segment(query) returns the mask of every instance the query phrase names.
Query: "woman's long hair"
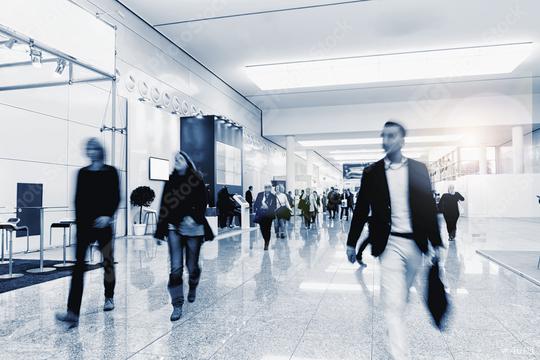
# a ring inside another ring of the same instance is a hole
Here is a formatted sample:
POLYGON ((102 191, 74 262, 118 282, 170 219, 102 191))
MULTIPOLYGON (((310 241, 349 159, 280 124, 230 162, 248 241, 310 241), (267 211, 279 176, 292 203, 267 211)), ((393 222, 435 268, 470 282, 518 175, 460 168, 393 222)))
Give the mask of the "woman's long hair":
POLYGON ((188 166, 188 170, 187 173, 191 173, 198 177, 201 180, 203 180, 203 175, 197 168, 195 164, 189 155, 184 151, 179 151, 176 155, 181 155, 185 160, 188 166))

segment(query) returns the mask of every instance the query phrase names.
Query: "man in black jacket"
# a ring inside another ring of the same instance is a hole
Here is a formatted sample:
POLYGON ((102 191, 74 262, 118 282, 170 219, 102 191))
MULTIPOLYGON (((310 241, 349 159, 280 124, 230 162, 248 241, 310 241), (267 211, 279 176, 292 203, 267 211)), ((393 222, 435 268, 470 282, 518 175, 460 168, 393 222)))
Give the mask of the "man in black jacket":
POLYGON ((404 324, 403 314, 408 293, 422 262, 422 254, 428 253, 428 240, 430 241, 437 257, 442 244, 438 224, 436 205, 432 196, 430 179, 426 166, 418 161, 405 158, 401 152, 404 142, 406 131, 402 125, 391 120, 385 123, 381 136, 386 157, 364 170, 360 189, 347 241, 347 256, 350 262, 354 263, 356 259, 356 246, 371 209, 370 238, 372 255, 380 258, 381 272, 381 297, 388 329, 390 354, 396 359, 407 359, 406 330, 404 324))
POLYGON ((250 212, 252 211, 253 203, 253 186, 249 186, 249 187, 245 194, 245 200, 249 203, 250 211, 250 212))
POLYGON ((264 251, 268 250, 268 248, 271 236, 271 229, 272 223, 275 217, 276 205, 276 196, 271 192, 272 188, 271 184, 264 185, 264 191, 258 194, 254 204, 254 211, 256 215, 256 220, 259 224, 260 230, 264 240, 264 251))

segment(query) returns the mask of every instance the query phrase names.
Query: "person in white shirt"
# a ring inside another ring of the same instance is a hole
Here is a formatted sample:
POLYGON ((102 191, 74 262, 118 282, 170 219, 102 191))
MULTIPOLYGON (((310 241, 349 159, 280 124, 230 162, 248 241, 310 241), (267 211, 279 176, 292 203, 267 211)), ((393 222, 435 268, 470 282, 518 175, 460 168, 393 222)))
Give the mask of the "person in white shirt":
POLYGON ((386 154, 385 158, 364 169, 359 193, 347 241, 347 257, 352 264, 356 261, 356 245, 371 211, 369 231, 372 255, 379 258, 381 278, 381 298, 388 331, 389 352, 394 360, 408 359, 407 340, 407 329, 405 325, 404 312, 410 289, 414 282, 417 272, 422 264, 422 256, 429 253, 429 242, 437 258, 439 257, 439 249, 442 245, 439 229, 436 205, 432 195, 431 181, 426 166, 420 162, 405 157, 400 153, 405 141, 406 130, 402 125, 394 121, 388 121, 384 126, 381 136, 386 154))
POLYGON ((317 197, 313 195, 310 188, 307 188, 304 196, 302 197, 300 206, 305 221, 304 221, 306 229, 310 229, 315 215, 318 210, 317 197))

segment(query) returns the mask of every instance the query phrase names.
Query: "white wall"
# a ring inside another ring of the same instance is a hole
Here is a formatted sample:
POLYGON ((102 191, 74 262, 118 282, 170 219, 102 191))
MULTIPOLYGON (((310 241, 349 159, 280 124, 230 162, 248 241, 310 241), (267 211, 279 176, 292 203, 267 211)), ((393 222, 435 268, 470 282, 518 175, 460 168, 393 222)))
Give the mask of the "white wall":
MULTIPOLYGON (((180 123, 179 118, 161 111, 150 105, 136 101, 132 101, 129 107, 128 160, 128 196, 137 186, 148 186, 154 190, 156 197, 153 203, 150 207, 159 212, 160 203, 164 182, 149 179, 149 157, 156 157, 170 160, 170 170, 172 170, 174 153, 180 149, 180 123)), ((129 213, 128 218, 132 220, 138 216, 138 209, 134 209, 129 205, 129 213)), ((130 227, 127 231, 131 231, 130 227)))
POLYGON ((540 195, 540 174, 499 174, 495 175, 470 175, 458 178, 455 182, 440 182, 434 185, 435 189, 442 194, 447 192, 449 183, 455 184, 455 190, 459 192, 465 197, 466 201, 461 203, 464 216, 471 217, 493 217, 497 218, 501 217, 519 218, 540 217, 540 205, 535 195, 540 195))
MULTIPOLYGON (((2 121, 2 141, 0 141, 0 166, 2 173, 0 180, 0 206, 5 206, 0 211, 0 218, 12 217, 16 203, 16 183, 43 183, 43 206, 65 206, 67 210, 46 210, 45 215, 45 243, 49 243, 49 224, 61 219, 74 217, 73 204, 76 175, 79 168, 88 164, 83 151, 85 140, 92 136, 101 139, 105 146, 110 161, 111 134, 99 132, 103 121, 109 118, 111 113, 110 98, 110 89, 105 89, 86 84, 50 88, 0 92, 0 117, 2 121)), ((125 157, 120 146, 116 155, 117 163, 124 189, 125 183, 125 157)), ((120 98, 117 116, 119 126, 125 121, 125 102, 120 98)), ((121 208, 117 215, 117 231, 123 234, 124 215, 125 207, 121 208)), ((14 250, 18 251, 26 248, 26 241, 21 237, 15 243, 14 250)), ((61 231, 53 233, 53 245, 62 245, 61 231)), ((30 242, 31 249, 37 249, 39 245, 39 237, 33 235, 30 242)), ((121 135, 117 135, 117 143, 121 145, 125 141, 121 135)), ((20 78, 21 82, 32 80, 29 78, 20 78)))
POLYGON ((194 60, 114 0, 75 0, 76 3, 94 13, 102 13, 101 18, 117 26, 117 67, 120 73, 119 80, 120 84, 119 89, 121 93, 126 91, 125 84, 130 74, 138 81, 142 80, 146 81, 150 87, 158 87, 162 92, 168 92, 171 96, 175 95, 202 110, 205 114, 224 115, 260 134, 261 127, 260 123, 261 111, 256 107, 194 60), (119 16, 118 11, 122 14, 123 18, 119 16))

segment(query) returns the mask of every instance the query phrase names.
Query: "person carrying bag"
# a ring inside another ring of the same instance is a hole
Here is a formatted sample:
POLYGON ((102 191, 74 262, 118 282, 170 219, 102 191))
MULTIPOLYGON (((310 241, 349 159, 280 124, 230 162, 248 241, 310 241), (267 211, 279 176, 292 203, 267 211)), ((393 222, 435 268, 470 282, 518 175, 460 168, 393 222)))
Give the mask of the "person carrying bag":
POLYGON ((283 185, 279 184, 276 188, 276 194, 277 208, 275 212, 276 222, 275 226, 276 236, 279 238, 285 238, 285 228, 286 222, 290 220, 291 216, 291 210, 288 203, 286 195, 285 196, 283 185))
POLYGON ((255 222, 259 224, 260 230, 264 240, 264 251, 268 250, 268 248, 271 236, 271 229, 272 223, 275 217, 276 205, 276 196, 271 193, 272 187, 271 185, 265 185, 264 191, 259 193, 254 204, 255 218, 255 222))

